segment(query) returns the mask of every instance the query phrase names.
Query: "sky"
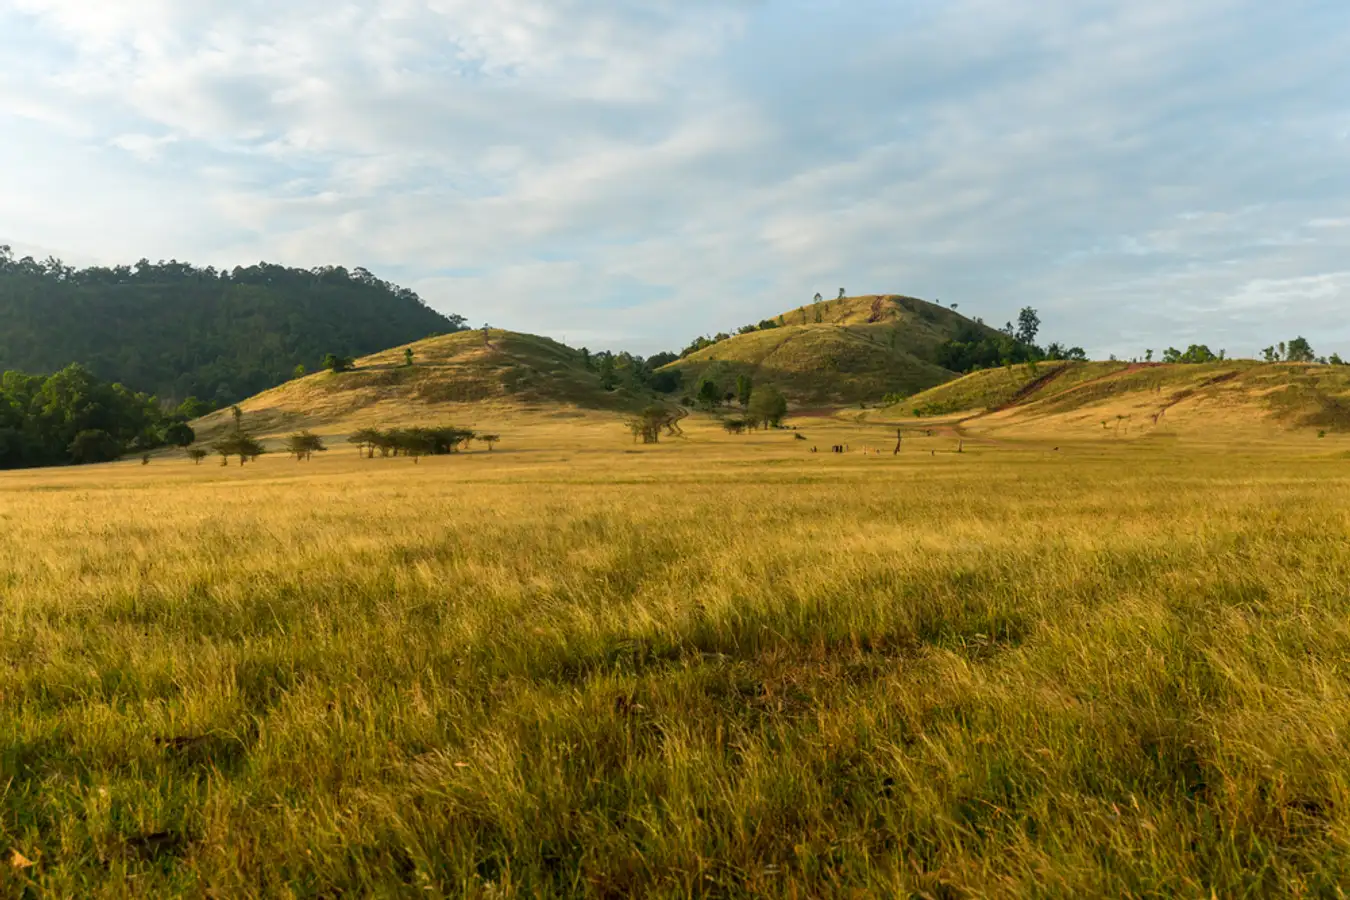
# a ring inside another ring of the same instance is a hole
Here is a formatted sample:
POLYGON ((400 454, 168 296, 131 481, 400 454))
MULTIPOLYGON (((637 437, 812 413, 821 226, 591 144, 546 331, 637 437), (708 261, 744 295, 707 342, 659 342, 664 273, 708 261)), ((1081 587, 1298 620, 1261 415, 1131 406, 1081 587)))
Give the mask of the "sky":
POLYGON ((547 334, 572 345, 653 353, 797 307, 816 294, 898 293, 938 300, 1000 325, 1028 304, 1041 311, 1042 337, 1125 358, 1198 341, 1239 356, 1302 333, 1319 353, 1350 353, 1350 9, 1345 0, 834 0, 0 0, 0 245, 81 265, 172 259, 219 267, 255 263, 362 266, 419 292, 431 306, 483 324, 547 334))

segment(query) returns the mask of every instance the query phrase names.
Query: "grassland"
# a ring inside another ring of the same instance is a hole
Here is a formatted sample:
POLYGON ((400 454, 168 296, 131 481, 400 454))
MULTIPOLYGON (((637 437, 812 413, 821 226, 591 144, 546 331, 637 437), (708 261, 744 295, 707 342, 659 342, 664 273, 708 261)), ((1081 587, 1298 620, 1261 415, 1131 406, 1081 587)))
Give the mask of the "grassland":
POLYGON ((0 475, 0 587, 0 894, 11 896, 785 896, 1340 896, 1350 879, 1350 545, 1350 444, 1337 435, 1234 442, 988 442, 912 432, 897 458, 881 429, 809 419, 796 432, 729 438, 709 422, 691 421, 686 440, 639 448, 617 427, 523 424, 497 451, 423 460, 361 460, 344 448, 306 465, 270 456, 241 470, 179 461, 0 475), (847 442, 845 457, 807 450, 847 442))

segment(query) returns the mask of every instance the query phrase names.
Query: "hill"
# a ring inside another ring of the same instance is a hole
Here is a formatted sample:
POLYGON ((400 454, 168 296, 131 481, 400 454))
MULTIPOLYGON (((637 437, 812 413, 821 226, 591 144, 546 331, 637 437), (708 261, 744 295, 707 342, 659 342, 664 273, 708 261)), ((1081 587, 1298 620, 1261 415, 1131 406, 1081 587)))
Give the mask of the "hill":
POLYGON ((76 270, 57 261, 15 260, 7 247, 0 247, 0 369, 46 374, 79 362, 100 378, 176 401, 194 395, 222 405, 275 386, 291 376, 298 363, 316 369, 326 352, 355 356, 462 327, 463 319, 430 310, 415 293, 380 280, 363 269, 326 268, 310 271, 265 264, 225 272, 174 262, 76 270))
MULTIPOLYGON (((586 411, 632 412, 652 402, 652 395, 624 388, 611 391, 604 389, 600 375, 581 353, 549 338, 492 329, 485 343, 483 331, 475 330, 439 336, 392 348, 357 360, 352 371, 341 372, 324 371, 293 380, 240 403, 249 429, 264 435, 292 429, 403 425, 440 419, 467 425, 528 413, 583 418, 586 411), (413 366, 406 365, 406 350, 413 352, 413 366)), ((232 423, 230 410, 221 410, 194 423, 201 437, 207 439, 232 423)))
POLYGON ((1291 363, 1263 363, 1239 360, 1200 364, 1169 364, 1106 362, 1064 362, 983 370, 921 393, 885 410, 882 416, 907 419, 936 416, 961 418, 967 428, 1010 434, 1101 435, 1104 431, 1122 437, 1204 432, 1218 428, 1283 430, 1304 429, 1327 433, 1350 432, 1350 366, 1291 363))
POLYGON ((757 383, 773 384, 797 405, 851 404, 861 401, 877 402, 888 394, 910 394, 949 381, 957 375, 939 364, 938 349, 944 341, 995 336, 998 332, 944 307, 911 297, 872 295, 821 302, 794 309, 764 323, 767 327, 726 338, 667 365, 664 369, 680 372, 689 391, 707 374, 731 386, 739 374, 748 374, 757 383))

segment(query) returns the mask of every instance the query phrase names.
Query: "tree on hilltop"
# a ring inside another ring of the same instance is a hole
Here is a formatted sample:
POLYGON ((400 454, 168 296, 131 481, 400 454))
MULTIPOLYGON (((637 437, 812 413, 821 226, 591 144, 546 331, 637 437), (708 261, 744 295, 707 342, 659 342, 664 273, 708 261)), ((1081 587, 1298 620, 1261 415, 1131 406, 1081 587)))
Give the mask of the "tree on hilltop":
POLYGON ((1015 336, 1019 342, 1029 345, 1034 345, 1039 332, 1041 323, 1038 313, 1034 308, 1027 306, 1020 311, 1018 318, 1018 324, 1015 336))
POLYGON ((1288 342, 1285 354, 1285 360, 1292 362, 1309 363, 1315 361, 1316 357, 1314 352, 1306 338, 1300 336, 1288 342))

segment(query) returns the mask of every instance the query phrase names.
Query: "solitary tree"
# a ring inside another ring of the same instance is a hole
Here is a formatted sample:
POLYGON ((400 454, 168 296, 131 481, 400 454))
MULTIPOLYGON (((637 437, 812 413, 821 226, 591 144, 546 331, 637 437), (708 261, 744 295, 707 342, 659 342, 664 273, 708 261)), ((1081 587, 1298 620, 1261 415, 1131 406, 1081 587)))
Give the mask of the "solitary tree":
POLYGON ((838 300, 843 300, 846 294, 845 289, 841 287, 839 290, 838 300))
POLYGON ((1034 344, 1040 327, 1040 321, 1037 311, 1029 306, 1024 308, 1019 312, 1016 338, 1019 342, 1029 345, 1034 344))
POLYGON ((1145 355, 1145 362, 1151 362, 1153 358, 1154 351, 1151 349, 1147 349, 1145 355))
POLYGON ((477 436, 477 439, 487 445, 489 452, 492 452, 494 445, 500 441, 500 436, 496 434, 482 434, 477 436))
POLYGON ((302 364, 297 364, 293 372, 293 378, 298 379, 305 377, 307 373, 306 367, 302 364))
POLYGON ((414 364, 414 351, 410 348, 405 348, 404 353, 404 363, 406 367, 412 367, 414 364))
POLYGON ((764 427, 778 427, 787 413, 788 407, 786 399, 778 390, 771 386, 764 385, 755 388, 753 392, 748 406, 749 418, 756 423, 762 423, 764 427))
POLYGON ((241 431, 243 414, 242 409, 236 404, 231 407, 231 413, 233 418, 235 430, 237 432, 241 431))
POLYGON ((354 366, 354 361, 352 358, 332 353, 329 353, 324 356, 322 363, 324 368, 336 373, 345 372, 351 370, 354 366))
POLYGON ((739 435, 745 432, 747 423, 741 419, 725 419, 722 424, 724 429, 728 434, 739 435))
POLYGON ((190 447, 186 452, 188 456, 196 465, 200 465, 201 461, 209 454, 208 450, 202 447, 190 447))

